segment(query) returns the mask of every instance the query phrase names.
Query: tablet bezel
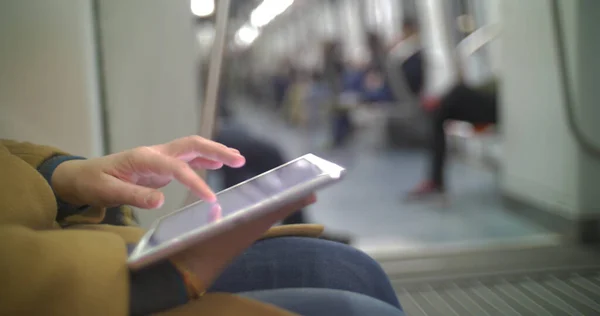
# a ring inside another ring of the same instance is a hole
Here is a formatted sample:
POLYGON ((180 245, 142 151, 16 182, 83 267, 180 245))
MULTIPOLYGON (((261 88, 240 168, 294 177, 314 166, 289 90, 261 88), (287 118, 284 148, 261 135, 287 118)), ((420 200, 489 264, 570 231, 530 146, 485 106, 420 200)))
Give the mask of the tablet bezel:
POLYGON ((172 240, 153 247, 148 247, 149 241, 161 221, 166 218, 204 201, 198 201, 161 217, 154 222, 130 255, 127 262, 129 269, 137 270, 168 257, 192 245, 220 234, 225 233, 241 223, 258 218, 276 210, 286 204, 302 198, 309 194, 341 179, 345 173, 344 168, 313 154, 307 154, 302 156, 241 183, 221 191, 217 195, 243 185, 258 178, 301 160, 306 160, 322 170, 320 175, 311 180, 271 197, 266 200, 236 212, 220 221, 209 224, 187 232, 172 240))

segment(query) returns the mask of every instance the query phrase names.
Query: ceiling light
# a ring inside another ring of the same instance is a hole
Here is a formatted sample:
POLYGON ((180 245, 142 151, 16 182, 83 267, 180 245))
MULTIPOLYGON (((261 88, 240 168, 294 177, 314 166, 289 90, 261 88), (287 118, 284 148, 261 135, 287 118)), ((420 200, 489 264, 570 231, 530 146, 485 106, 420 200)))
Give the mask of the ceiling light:
POLYGON ((256 27, 262 27, 270 23, 273 19, 286 10, 293 4, 294 0, 264 0, 261 4, 254 9, 251 14, 250 19, 251 24, 256 27))
POLYGON ((191 0, 191 10, 194 15, 201 17, 205 17, 209 16, 213 14, 215 10, 215 1, 213 0, 191 0))
POLYGON ((236 43, 243 46, 247 46, 253 43, 260 34, 260 31, 256 28, 250 25, 247 24, 243 26, 237 31, 235 39, 236 43))

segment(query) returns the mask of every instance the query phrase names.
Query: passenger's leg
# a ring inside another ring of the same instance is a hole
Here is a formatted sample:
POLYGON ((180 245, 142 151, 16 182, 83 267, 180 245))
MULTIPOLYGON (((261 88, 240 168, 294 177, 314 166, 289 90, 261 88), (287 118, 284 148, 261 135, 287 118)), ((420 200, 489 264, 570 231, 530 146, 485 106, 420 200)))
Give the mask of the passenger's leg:
POLYGON ((236 259, 224 272, 213 285, 210 291, 236 293, 287 288, 321 288, 347 291, 362 294, 382 301, 399 308, 399 302, 388 278, 377 262, 364 253, 354 248, 338 243, 313 238, 291 237, 284 237, 259 241, 236 259))
POLYGON ((433 189, 441 192, 445 191, 444 175, 447 149, 446 142, 446 137, 444 127, 446 121, 450 119, 459 120, 465 120, 465 118, 476 117, 473 112, 480 112, 473 108, 480 106, 473 98, 474 91, 463 85, 459 85, 453 89, 442 99, 438 108, 433 114, 432 125, 432 132, 433 137, 431 145, 431 157, 430 182, 433 189))
POLYGON ((446 155, 447 150, 444 126, 447 120, 455 120, 473 123, 496 123, 497 119, 496 98, 495 96, 479 92, 463 85, 459 85, 452 89, 441 101, 439 106, 432 115, 432 130, 431 157, 429 173, 429 178, 418 186, 415 190, 411 191, 409 197, 418 197, 435 193, 441 193, 445 191, 444 175, 445 171, 446 155))
POLYGON ((331 145, 332 147, 336 147, 340 145, 341 141, 341 129, 342 127, 341 122, 340 115, 337 110, 334 110, 334 112, 331 117, 331 145))
POLYGON ((444 174, 446 158, 446 138, 443 126, 447 120, 451 120, 467 122, 473 124, 496 124, 498 120, 497 117, 497 96, 492 94, 485 93, 463 86, 459 86, 441 105, 442 111, 435 121, 437 133, 437 138, 436 142, 438 147, 434 149, 432 163, 432 180, 435 185, 444 191, 444 174))
POLYGON ((403 316, 404 314, 401 309, 368 296, 351 292, 345 291, 326 289, 305 288, 293 289, 289 289, 268 290, 240 293, 243 296, 277 306, 281 308, 300 315, 309 316, 328 316, 333 315, 356 316, 374 315, 379 316, 403 316))
POLYGON ((447 117, 448 107, 452 104, 443 102, 433 115, 432 126, 431 156, 430 183, 432 189, 440 191, 444 191, 444 166, 446 155, 446 140, 444 128, 444 124, 447 117))
POLYGON ((334 114, 333 121, 333 147, 340 147, 344 145, 352 134, 352 123, 348 111, 344 110, 337 110, 334 114))

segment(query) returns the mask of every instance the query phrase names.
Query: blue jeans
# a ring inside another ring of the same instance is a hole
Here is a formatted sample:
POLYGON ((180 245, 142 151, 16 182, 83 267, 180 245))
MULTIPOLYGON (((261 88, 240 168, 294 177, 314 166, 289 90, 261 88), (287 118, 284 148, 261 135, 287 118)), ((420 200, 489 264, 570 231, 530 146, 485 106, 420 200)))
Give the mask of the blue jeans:
MULTIPOLYGON (((291 289, 325 289, 349 292, 368 297, 386 303, 397 310, 401 309, 400 304, 388 278, 377 262, 364 253, 347 245, 314 238, 292 237, 281 237, 258 242, 237 258, 214 283, 210 291, 234 293, 246 293, 243 295, 274 295, 256 291, 291 289)), ((298 292, 286 292, 279 295, 279 300, 289 295, 298 292)), ((318 295, 304 293, 319 302, 318 295)), ((342 301, 355 294, 343 294, 342 301)))
POLYGON ((295 289, 287 289, 256 291, 241 294, 242 296, 280 307, 281 308, 300 315, 307 316, 329 316, 333 315, 356 316, 403 316, 404 314, 401 309, 371 297, 364 295, 346 291, 326 289, 304 288, 299 288, 295 289))

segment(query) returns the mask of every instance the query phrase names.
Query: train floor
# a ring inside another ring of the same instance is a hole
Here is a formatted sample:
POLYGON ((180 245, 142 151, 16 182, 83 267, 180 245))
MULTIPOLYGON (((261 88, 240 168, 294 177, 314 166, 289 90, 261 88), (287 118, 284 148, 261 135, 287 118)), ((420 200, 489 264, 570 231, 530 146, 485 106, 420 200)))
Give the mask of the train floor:
POLYGON ((533 277, 528 275, 509 278, 501 277, 484 281, 476 279, 461 283, 451 282, 441 285, 431 286, 423 283, 421 289, 399 290, 399 298, 407 315, 416 316, 423 316, 452 315, 456 316, 481 315, 491 316, 500 315, 506 316, 535 315, 577 316, 600 315, 600 272, 596 270, 583 273, 547 273, 533 277))
POLYGON ((346 180, 319 193, 319 202, 308 210, 310 220, 324 224, 331 233, 351 234, 355 245, 375 256, 398 253, 412 253, 426 250, 453 247, 486 247, 491 245, 521 243, 556 243, 558 238, 555 234, 524 219, 506 209, 500 198, 497 177, 494 172, 455 161, 450 161, 447 172, 450 190, 449 201, 446 205, 434 201, 408 202, 403 199, 404 195, 423 178, 427 161, 427 153, 419 150, 390 150, 378 145, 377 133, 361 135, 346 148, 337 150, 327 150, 321 145, 326 133, 317 129, 305 130, 291 127, 274 113, 251 103, 242 103, 236 111, 236 117, 254 134, 278 144, 290 159, 312 152, 345 166, 348 170, 346 180))

